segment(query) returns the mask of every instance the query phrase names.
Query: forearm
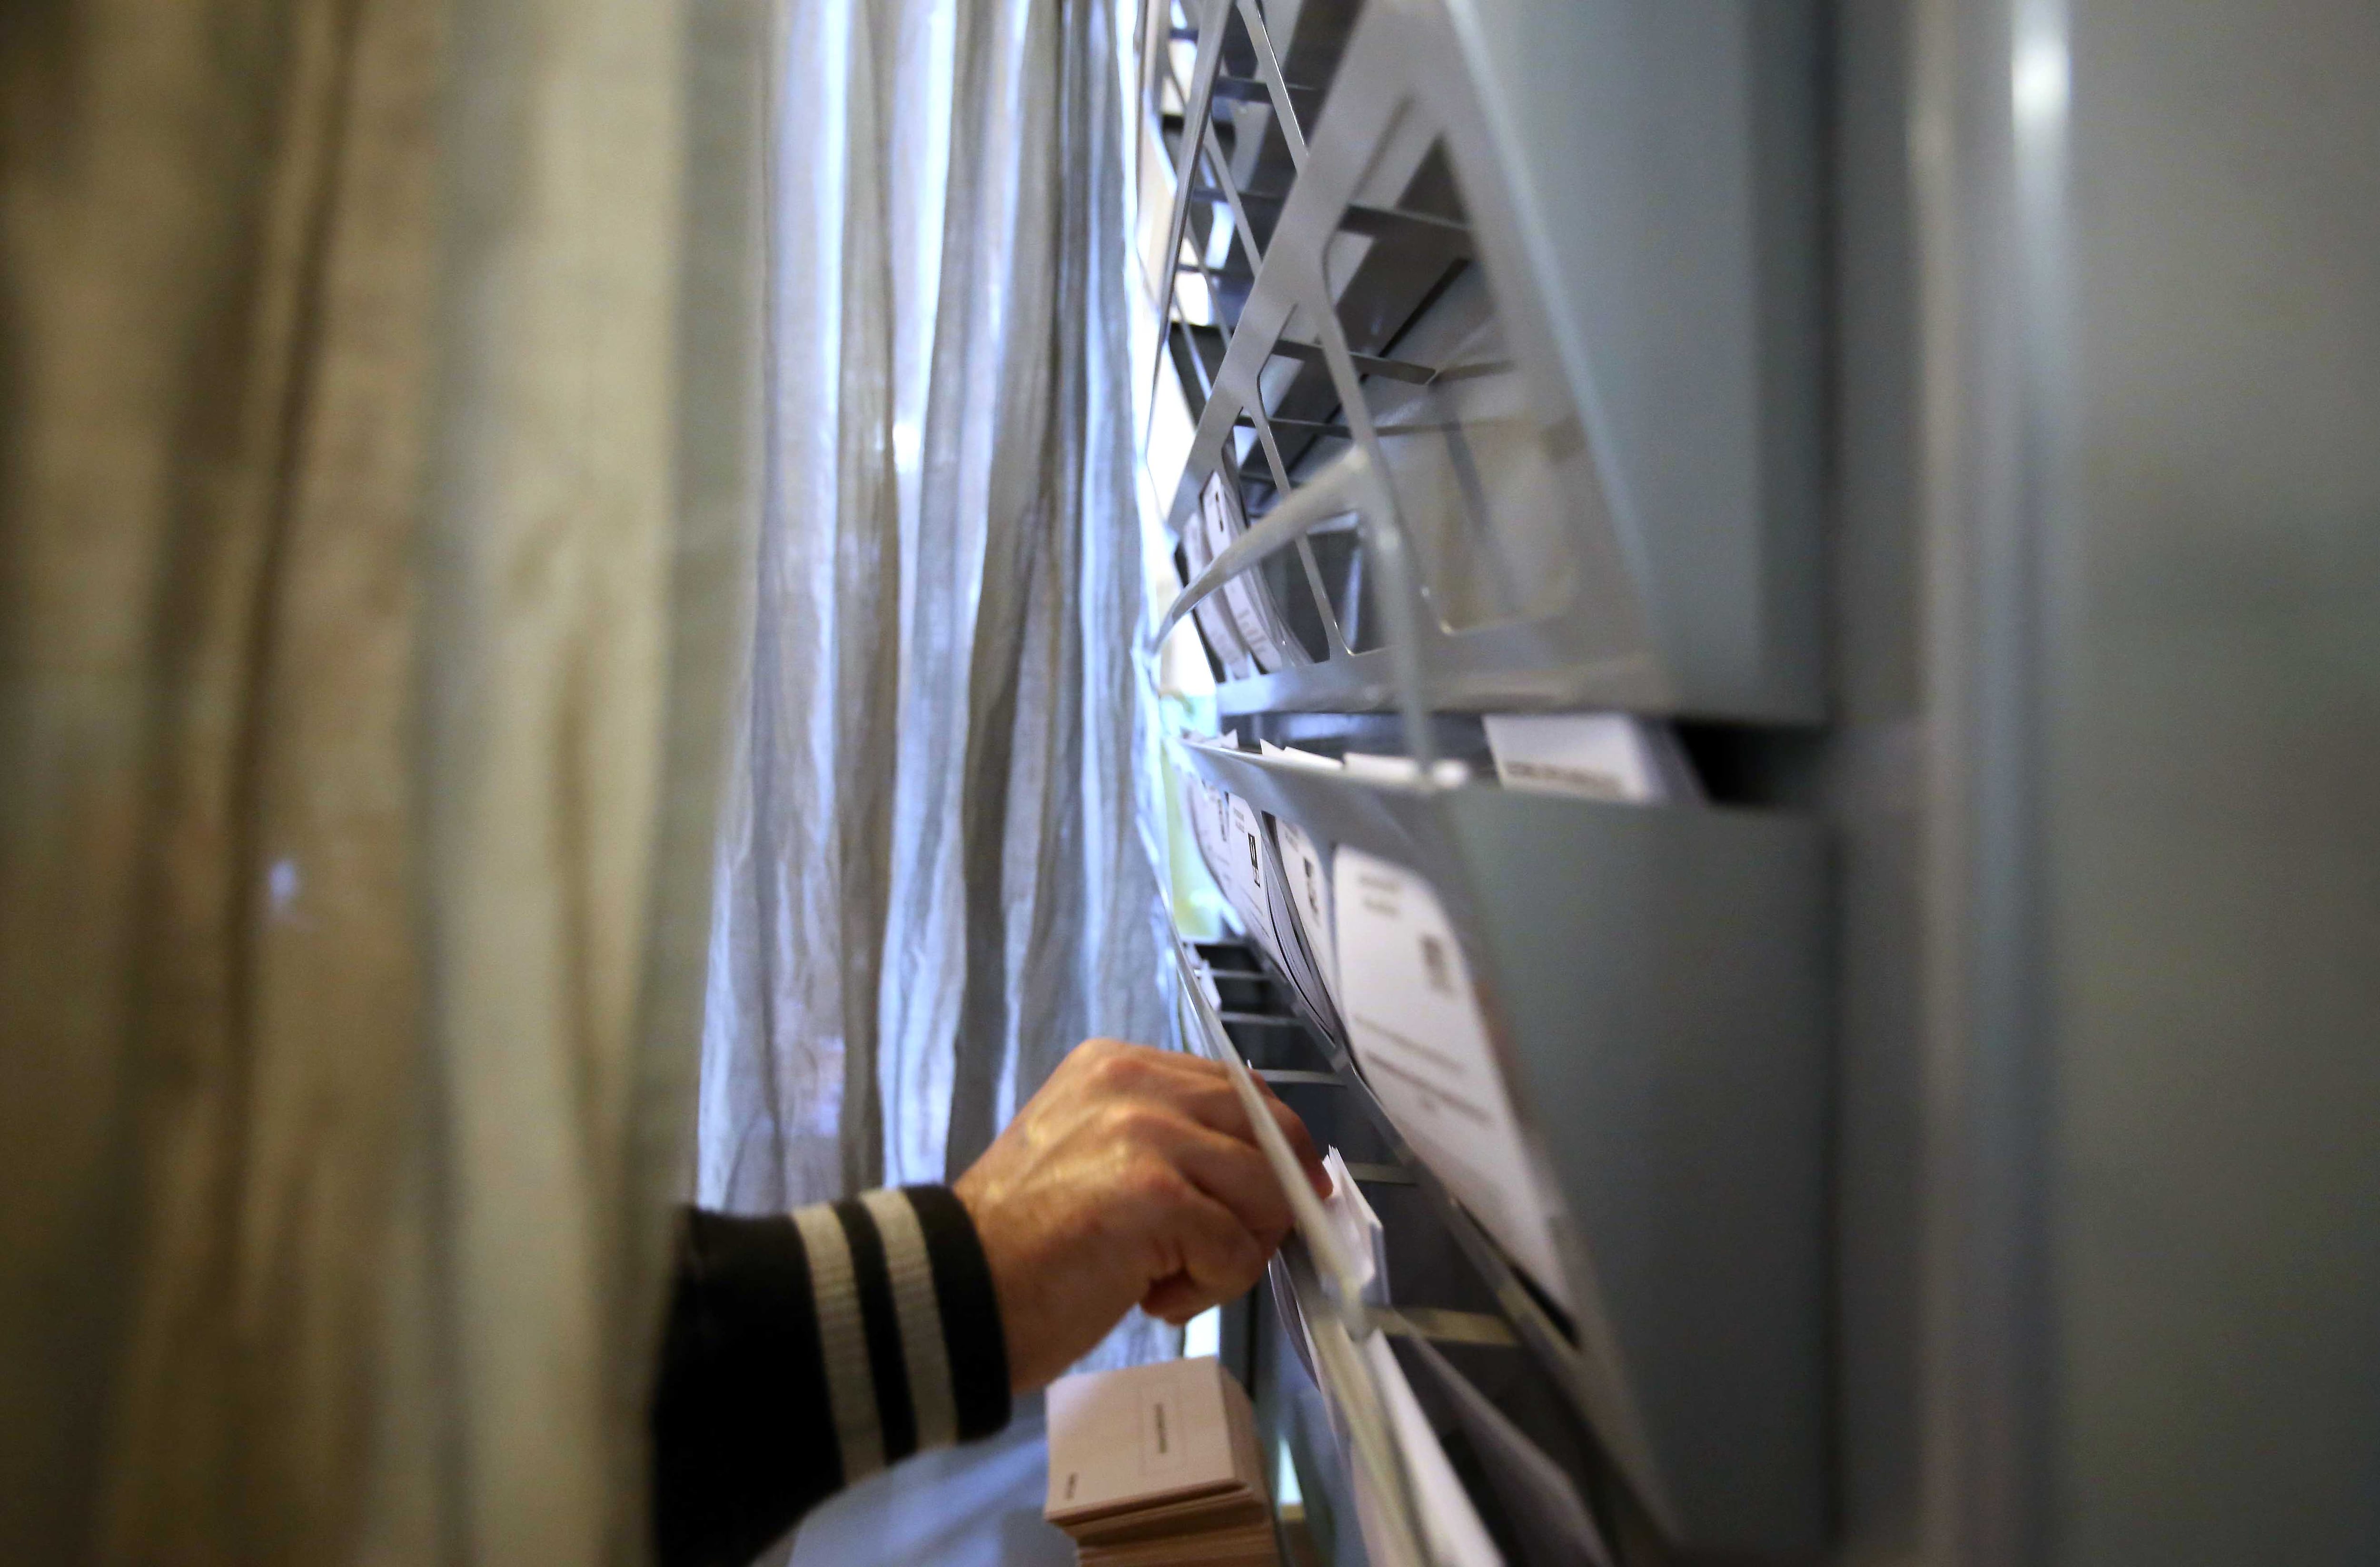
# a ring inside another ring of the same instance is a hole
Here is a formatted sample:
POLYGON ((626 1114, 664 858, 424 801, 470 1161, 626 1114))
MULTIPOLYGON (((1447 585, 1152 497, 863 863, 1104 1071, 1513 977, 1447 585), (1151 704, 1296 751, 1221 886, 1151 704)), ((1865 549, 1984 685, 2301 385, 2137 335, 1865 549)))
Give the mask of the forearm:
POLYGON ((1011 1388, 998 1306, 980 1246, 966 1213, 944 1187, 875 1193, 783 1217, 743 1219, 689 1209, 681 1223, 678 1263, 653 1411, 655 1534, 662 1567, 739 1567, 834 1490, 921 1449, 991 1434, 1007 1423, 1011 1388))

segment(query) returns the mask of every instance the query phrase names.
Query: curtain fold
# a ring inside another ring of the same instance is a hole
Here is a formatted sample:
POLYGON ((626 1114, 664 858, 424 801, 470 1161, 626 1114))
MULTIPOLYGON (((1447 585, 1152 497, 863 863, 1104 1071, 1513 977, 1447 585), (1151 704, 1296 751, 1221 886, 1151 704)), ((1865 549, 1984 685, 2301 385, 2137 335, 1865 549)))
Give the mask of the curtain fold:
POLYGON ((431 1412, 443 1428, 432 1456, 460 1467, 445 1488, 446 1534, 474 1561, 625 1560, 642 1553, 643 1428, 670 1198, 685 1189, 674 1154, 697 1057, 701 863, 718 786, 732 656, 758 488, 745 442, 757 431, 757 249, 750 221, 766 34, 752 10, 722 0, 465 0, 451 51, 440 375, 425 543, 421 854, 431 893, 422 910, 431 1149, 432 1357, 452 1376, 431 1412))
POLYGON ((415 1053, 408 757, 417 505, 434 247, 431 134, 443 10, 413 0, 307 6, 221 3, 14 6, 0 26, 0 1343, 8 1364, 0 1417, 0 1554, 11 1560, 276 1561, 310 1559, 354 1522, 397 1125, 415 1053))
POLYGON ((741 656, 757 488, 759 81, 769 66, 761 0, 35 0, 0 9, 0 1558, 29 1561, 316 1562, 627 1561, 642 1557, 643 1399, 670 1198, 684 1192, 729 673, 741 656))
POLYGON ((1168 1036, 1157 885, 1145 847, 1147 720, 1132 650, 1142 605, 1123 318, 1122 128, 1113 6, 1061 0, 832 0, 794 11, 773 143, 769 492, 747 686, 718 856, 717 924, 705 1031, 698 1193, 707 1204, 765 1211, 883 1181, 940 1180, 963 1169, 1066 1050, 1092 1033, 1160 1042, 1168 1036))

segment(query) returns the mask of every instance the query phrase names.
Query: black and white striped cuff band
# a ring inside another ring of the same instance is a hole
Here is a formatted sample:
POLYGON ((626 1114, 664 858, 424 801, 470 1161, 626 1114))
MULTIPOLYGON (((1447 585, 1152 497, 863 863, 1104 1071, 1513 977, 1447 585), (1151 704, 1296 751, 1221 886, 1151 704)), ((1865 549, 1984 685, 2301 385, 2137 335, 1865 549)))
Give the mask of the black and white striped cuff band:
POLYGON ((1010 1402, 1004 1341, 988 1266, 969 1217, 947 1187, 928 1186, 880 1191, 798 1210, 793 1217, 808 1257, 831 1412, 846 1485, 920 1450, 990 1434, 1006 1424, 1010 1402))

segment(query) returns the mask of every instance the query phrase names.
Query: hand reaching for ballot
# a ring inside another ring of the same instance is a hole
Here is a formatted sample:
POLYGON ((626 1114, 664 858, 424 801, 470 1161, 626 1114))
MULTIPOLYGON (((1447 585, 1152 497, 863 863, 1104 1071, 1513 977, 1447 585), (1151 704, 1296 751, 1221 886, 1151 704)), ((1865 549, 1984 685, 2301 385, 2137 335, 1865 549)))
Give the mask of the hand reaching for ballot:
MULTIPOLYGON (((1099 1342, 1132 1305, 1176 1324, 1251 1287, 1292 1224, 1291 1212, 1223 1066, 1190 1056, 1100 1039, 1078 1045, 953 1189, 977 1226, 1001 1306, 1013 1386, 1020 1392, 1042 1387, 1099 1342)), ((1301 1120, 1263 1087, 1269 1106, 1318 1194, 1328 1197, 1331 1183, 1301 1120)))

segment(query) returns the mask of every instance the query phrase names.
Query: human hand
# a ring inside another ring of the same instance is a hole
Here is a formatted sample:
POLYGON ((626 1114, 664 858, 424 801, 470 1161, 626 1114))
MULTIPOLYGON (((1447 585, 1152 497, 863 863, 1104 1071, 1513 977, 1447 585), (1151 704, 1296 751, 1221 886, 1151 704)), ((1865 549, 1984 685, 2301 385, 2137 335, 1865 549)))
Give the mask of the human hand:
MULTIPOLYGON (((1222 1065, 1189 1055, 1094 1039, 1078 1045, 953 1189, 977 1226, 1000 1304, 1014 1389, 1021 1392, 1042 1387, 1098 1343, 1133 1305, 1176 1325, 1252 1286, 1292 1224, 1291 1209, 1260 1149, 1242 1103, 1222 1065)), ((1268 1105, 1318 1194, 1328 1197, 1331 1184, 1303 1123, 1258 1080, 1268 1105)))

